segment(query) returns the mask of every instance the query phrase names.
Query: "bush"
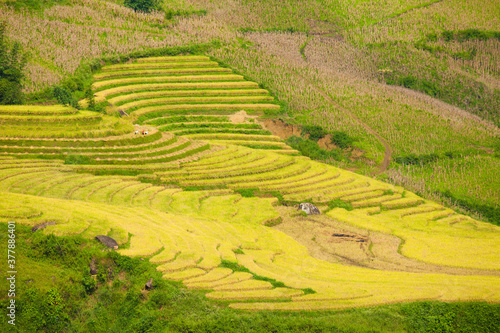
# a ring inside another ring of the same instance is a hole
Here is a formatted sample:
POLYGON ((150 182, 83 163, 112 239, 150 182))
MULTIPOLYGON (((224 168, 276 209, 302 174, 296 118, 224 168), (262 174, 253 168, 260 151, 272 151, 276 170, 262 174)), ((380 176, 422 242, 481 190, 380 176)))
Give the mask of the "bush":
POLYGON ((338 150, 330 151, 325 150, 320 148, 317 142, 307 139, 299 138, 301 137, 291 136, 285 142, 293 148, 300 151, 302 155, 318 160, 327 160, 331 159, 339 161, 345 159, 342 155, 338 150))
POLYGON ((155 10, 159 9, 159 1, 157 0, 125 0, 124 2, 124 6, 128 7, 134 10, 135 11, 150 12, 151 10, 155 10))
MULTIPOLYGON (((437 160, 441 157, 439 154, 435 153, 430 153, 432 154, 424 154, 420 155, 412 154, 404 155, 395 157, 394 161, 399 164, 406 165, 424 165, 433 162, 437 160)), ((448 158, 453 158, 453 152, 448 152, 443 155, 443 157, 448 158)))
POLYGON ((335 144, 339 147, 343 149, 345 149, 351 146, 354 141, 355 140, 346 133, 341 131, 335 131, 332 135, 331 142, 335 144))
POLYGON ((65 88, 60 86, 56 86, 53 90, 53 94, 54 96, 60 104, 66 105, 70 105, 72 104, 73 98, 71 92, 65 88))
POLYGON ((42 295, 37 289, 30 289, 25 292, 21 301, 21 318, 24 319, 27 326, 28 331, 39 332, 61 332, 66 328, 69 323, 70 319, 68 315, 65 311, 65 304, 64 300, 59 292, 56 288, 52 288, 42 295))
POLYGON ((411 303, 402 305, 401 310, 403 315, 407 317, 409 331, 416 332, 497 332, 499 328, 500 313, 498 310, 498 305, 491 306, 485 303, 453 303, 449 304, 432 301, 432 302, 411 303))
POLYGON ((302 125, 302 130, 301 134, 304 135, 308 134, 310 140, 317 141, 322 138, 327 134, 325 130, 320 126, 316 125, 304 125, 303 127, 302 125))
POLYGON ((87 294, 90 294, 94 292, 97 286, 97 282, 89 275, 87 275, 82 278, 82 284, 87 294))

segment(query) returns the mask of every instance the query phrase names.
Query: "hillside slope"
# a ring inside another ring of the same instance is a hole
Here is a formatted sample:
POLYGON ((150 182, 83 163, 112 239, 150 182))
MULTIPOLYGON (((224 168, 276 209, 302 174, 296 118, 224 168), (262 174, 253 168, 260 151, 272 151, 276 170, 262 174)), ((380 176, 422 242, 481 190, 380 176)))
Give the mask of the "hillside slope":
POLYGON ((257 117, 280 109, 272 97, 253 83, 201 56, 181 56, 144 58, 104 67, 95 76, 96 99, 110 102, 110 108, 124 114, 112 126, 115 131, 105 130, 114 117, 60 106, 0 106, 3 152, 0 180, 2 201, 1 216, 32 226, 50 222, 43 232, 58 235, 79 235, 91 239, 100 234, 109 235, 117 241, 122 255, 148 258, 168 280, 182 281, 186 288, 208 290, 206 297, 229 302, 231 307, 252 310, 329 310, 417 300, 481 300, 498 303, 500 294, 495 282, 500 277, 498 227, 461 215, 399 187, 305 158, 260 127, 257 117), (317 203, 325 215, 320 218, 304 217, 286 207, 302 201, 317 203), (312 227, 297 233, 305 223, 312 227))
MULTIPOLYGON (((14 10, 3 4, 0 18, 9 22, 9 36, 37 54, 30 59, 27 92, 55 84, 81 99, 84 90, 93 93, 100 112, 90 110, 93 101, 80 99, 79 106, 45 105, 0 106, 0 218, 31 226, 49 223, 40 233, 93 239, 97 235, 107 235, 118 241, 120 254, 152 262, 164 280, 181 282, 186 289, 199 290, 209 299, 239 310, 324 311, 427 300, 500 302, 500 249, 498 161, 498 52, 497 19, 490 14, 499 7, 489 3, 467 23, 438 18, 443 12, 471 10, 463 1, 390 1, 371 5, 354 1, 265 2, 235 1, 179 1, 174 4, 185 14, 135 13, 113 2, 80 0, 67 5, 47 6, 39 10, 14 10), (314 202, 323 214, 310 217, 296 209, 300 202, 314 202), (434 25, 421 26, 423 14, 433 16, 434 25), (408 34, 408 24, 413 22, 414 35, 408 34), (83 51, 74 45, 90 45, 83 51), (335 139, 346 139, 345 147, 335 139)), ((51 89, 27 96, 47 104, 55 103, 51 89)))
MULTIPOLYGON (((378 176, 397 185, 406 187, 428 198, 470 214, 477 218, 498 224, 499 196, 498 187, 487 181, 489 171, 500 172, 500 164, 494 155, 498 148, 499 73, 498 4, 493 1, 389 1, 372 4, 347 0, 279 1, 222 1, 218 2, 182 0, 165 4, 168 16, 161 13, 141 14, 120 6, 119 2, 79 0, 60 4, 56 1, 38 10, 14 10, 2 4, 1 18, 8 23, 7 35, 34 53, 28 64, 27 91, 35 91, 60 82, 66 75, 74 73, 81 61, 105 55, 114 56, 151 48, 183 46, 195 43, 213 43, 209 54, 265 86, 286 106, 282 118, 291 123, 306 125, 319 125, 329 132, 342 131, 353 137, 356 154, 343 153, 347 158, 330 159, 329 163, 366 174, 374 173, 389 162, 389 171, 378 176), (438 183, 429 182, 426 175, 438 165, 467 165, 471 171, 463 182, 453 172, 438 183), (407 161, 416 166, 406 170, 407 161), (76 45, 90 45, 77 51, 76 45)), ((65 87, 75 89, 76 82, 64 82, 65 87)))

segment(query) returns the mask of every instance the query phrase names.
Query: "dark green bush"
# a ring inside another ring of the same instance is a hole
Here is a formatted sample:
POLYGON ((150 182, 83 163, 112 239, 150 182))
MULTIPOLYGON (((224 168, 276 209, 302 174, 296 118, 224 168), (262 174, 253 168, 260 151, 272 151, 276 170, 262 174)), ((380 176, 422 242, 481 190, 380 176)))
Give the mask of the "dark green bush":
POLYGON ((158 0, 124 0, 124 6, 128 7, 134 10, 135 11, 140 11, 149 13, 153 10, 155 10, 159 9, 159 4, 160 4, 158 0))
POLYGON ((64 328, 68 325, 70 320, 65 308, 65 303, 60 293, 56 288, 52 288, 44 294, 35 289, 30 289, 25 292, 21 301, 20 308, 21 312, 20 316, 27 325, 26 328, 23 324, 23 328, 33 332, 62 332, 64 328))
POLYGON ((446 304, 448 303, 432 302, 425 302, 405 304, 401 307, 402 312, 408 319, 408 330, 411 332, 466 332, 489 333, 497 332, 500 328, 500 313, 498 305, 491 306, 485 303, 456 303, 446 304))
POLYGON ((327 134, 325 130, 320 126, 316 125, 303 125, 301 134, 304 135, 309 135, 309 139, 313 141, 317 141, 322 138, 327 134))
POLYGON ((67 105, 71 105, 73 98, 71 92, 67 89, 63 87, 59 86, 55 86, 53 90, 53 95, 57 100, 60 104, 67 105))
MULTIPOLYGON (((396 163, 404 165, 424 165, 430 163, 439 159, 440 155, 436 153, 418 155, 411 153, 413 154, 409 154, 395 157, 394 160, 396 163)), ((454 157, 452 152, 448 152, 442 156, 450 158, 454 157)))
POLYGON ((299 138, 301 137, 291 136, 286 141, 288 145, 301 152, 302 155, 318 160, 329 160, 331 159, 339 161, 344 159, 344 158, 340 151, 336 150, 330 151, 325 150, 319 147, 318 143, 307 139, 299 138))
POLYGON ((340 131, 334 131, 331 137, 331 143, 335 144, 339 147, 343 149, 349 148, 352 144, 354 142, 354 138, 350 137, 346 132, 340 131))
POLYGON ((445 41, 450 41, 454 39, 454 35, 453 31, 448 31, 446 30, 442 32, 442 37, 443 37, 445 41))
POLYGON ((82 279, 82 284, 87 294, 90 294, 94 292, 96 288, 97 284, 96 280, 95 280, 89 275, 85 275, 82 279))

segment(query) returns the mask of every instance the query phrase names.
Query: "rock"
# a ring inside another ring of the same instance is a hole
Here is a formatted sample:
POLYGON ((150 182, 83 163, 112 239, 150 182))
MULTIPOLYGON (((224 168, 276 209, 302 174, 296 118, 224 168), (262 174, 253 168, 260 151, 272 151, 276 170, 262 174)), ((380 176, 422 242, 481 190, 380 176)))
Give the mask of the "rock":
POLYGON ((34 226, 31 230, 32 232, 36 232, 37 230, 41 230, 47 227, 48 226, 52 225, 56 225, 56 223, 54 222, 47 222, 34 226))
POLYGON ((299 206, 298 210, 303 210, 308 215, 319 215, 320 213, 319 209, 314 205, 310 203, 300 203, 299 206))
POLYGON ((151 277, 148 282, 145 285, 145 289, 148 290, 152 289, 153 285, 153 280, 151 277))
POLYGON ((115 240, 110 237, 103 235, 98 235, 94 237, 102 243, 109 248, 116 249, 114 250, 118 249, 118 244, 115 240))
POLYGON ((95 257, 94 259, 93 257, 90 263, 90 274, 92 275, 96 275, 97 273, 97 266, 95 261, 95 257))

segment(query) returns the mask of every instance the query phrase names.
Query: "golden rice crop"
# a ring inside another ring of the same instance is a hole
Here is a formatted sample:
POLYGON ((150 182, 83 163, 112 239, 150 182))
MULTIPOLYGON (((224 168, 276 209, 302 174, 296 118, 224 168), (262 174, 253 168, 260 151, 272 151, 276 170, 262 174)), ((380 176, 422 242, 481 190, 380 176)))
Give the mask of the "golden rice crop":
POLYGON ((190 268, 192 269, 187 269, 182 271, 167 273, 163 274, 163 278, 171 280, 180 281, 187 279, 196 277, 201 276, 206 274, 206 271, 203 270, 198 268, 190 268))
POLYGON ((172 89, 176 90, 195 89, 217 89, 258 88, 258 84, 250 81, 220 81, 218 82, 198 82, 176 83, 149 83, 125 85, 101 90, 96 93, 97 98, 103 98, 110 95, 114 95, 122 93, 142 91, 152 91, 172 89))
POLYGON ((122 85, 142 83, 149 83, 176 82, 183 83, 215 81, 239 81, 243 80, 243 76, 234 74, 220 74, 218 75, 195 75, 173 76, 162 76, 131 78, 114 79, 110 80, 98 81, 93 84, 93 88, 97 90, 103 90, 104 87, 111 87, 115 85, 122 85))
POLYGON ((274 109, 280 109, 279 105, 262 103, 256 104, 225 104, 216 103, 212 104, 181 104, 165 105, 157 106, 143 107, 133 112, 134 116, 138 116, 152 112, 169 111, 181 110, 184 111, 237 111, 241 110, 250 111, 258 111, 274 109))
MULTIPOLYGON (((131 108, 136 108, 142 106, 157 104, 178 104, 182 103, 205 104, 214 104, 240 102, 268 102, 274 99, 270 96, 233 96, 229 97, 180 97, 158 98, 145 99, 134 101, 129 102, 125 104, 120 105, 119 108, 126 111, 131 108)), ((241 108, 245 109, 246 105, 242 107, 240 104, 237 108, 241 108)), ((253 109, 256 107, 252 104, 251 107, 253 109)))
POLYGON ((126 70, 107 71, 100 73, 94 75, 94 79, 98 81, 112 78, 123 77, 143 76, 158 75, 175 75, 198 74, 230 73, 232 72, 229 68, 207 67, 199 67, 195 68, 176 68, 166 69, 162 68, 154 69, 146 69, 134 70, 130 69, 126 70))
POLYGON ((208 89, 206 90, 168 90, 148 91, 144 92, 120 95, 116 97, 110 98, 109 97, 108 101, 113 104, 124 101, 129 100, 133 100, 138 99, 155 97, 178 96, 219 96, 234 95, 238 96, 251 95, 266 95, 269 93, 263 89, 233 89, 229 90, 225 89, 221 89, 215 90, 208 89))
POLYGON ((207 298, 221 300, 238 301, 247 300, 270 300, 289 299, 294 296, 297 296, 303 294, 303 290, 297 290, 286 288, 277 288, 269 290, 249 290, 227 291, 216 291, 205 294, 207 298))
POLYGON ((189 283, 187 288, 194 289, 211 289, 217 287, 217 286, 228 285, 251 279, 253 276, 252 274, 244 272, 233 272, 233 273, 223 278, 217 280, 211 281, 204 281, 189 283))
POLYGON ((137 64, 138 63, 142 63, 147 62, 145 63, 158 62, 179 62, 200 61, 207 61, 211 59, 207 56, 193 55, 185 55, 183 56, 170 56, 154 57, 140 58, 136 59, 137 64))
POLYGON ((248 280, 232 284, 218 286, 213 288, 213 290, 218 291, 233 291, 254 290, 263 290, 270 289, 273 287, 271 283, 266 281, 258 280, 250 279, 252 280, 248 280))
POLYGON ((184 284, 189 288, 189 285, 193 283, 204 282, 210 282, 219 280, 228 276, 234 271, 230 270, 232 269, 219 267, 211 270, 206 274, 202 276, 190 278, 184 280, 184 284))
POLYGON ((136 69, 137 70, 159 68, 170 68, 193 67, 212 67, 218 65, 218 62, 208 61, 198 62, 192 61, 190 62, 165 62, 161 63, 159 62, 155 62, 149 63, 149 62, 117 64, 105 66, 102 69, 102 71, 128 70, 136 69))

